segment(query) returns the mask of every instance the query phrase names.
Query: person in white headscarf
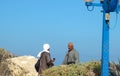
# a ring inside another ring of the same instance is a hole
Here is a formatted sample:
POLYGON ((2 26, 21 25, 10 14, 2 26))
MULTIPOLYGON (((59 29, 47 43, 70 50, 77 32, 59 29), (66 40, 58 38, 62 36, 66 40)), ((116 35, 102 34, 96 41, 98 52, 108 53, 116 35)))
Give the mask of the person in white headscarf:
POLYGON ((43 47, 43 51, 39 52, 37 56, 39 59, 41 57, 41 53, 44 52, 46 52, 51 53, 49 52, 50 48, 50 45, 48 44, 44 44, 43 47))
POLYGON ((39 57, 40 61, 40 67, 38 72, 38 76, 40 76, 41 73, 42 75, 42 71, 47 69, 54 65, 53 63, 55 60, 56 59, 51 59, 50 54, 49 50, 50 52, 50 45, 48 44, 44 44, 43 47, 43 51, 42 51, 36 56, 39 57))

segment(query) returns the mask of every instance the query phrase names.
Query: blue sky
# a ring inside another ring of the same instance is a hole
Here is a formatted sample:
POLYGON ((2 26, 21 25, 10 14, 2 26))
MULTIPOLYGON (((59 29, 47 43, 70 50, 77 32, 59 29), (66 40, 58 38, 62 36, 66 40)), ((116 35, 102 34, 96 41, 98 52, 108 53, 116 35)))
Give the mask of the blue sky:
MULTIPOLYGON (((61 64, 67 51, 67 46, 68 42, 73 42, 75 46, 75 49, 79 52, 80 56, 80 62, 84 62, 92 60, 99 60, 101 59, 101 55, 102 27, 102 14, 100 11, 103 9, 100 7, 95 7, 93 11, 91 13, 87 10, 83 0, 0 0, 0 48, 4 48, 15 54, 20 55, 31 55, 36 56, 38 52, 42 50, 42 45, 45 43, 49 43, 51 46, 51 56, 56 58, 56 60, 55 64, 57 65, 61 64)), ((120 59, 120 49, 119 44, 120 46, 120 14, 117 15, 118 18, 116 19, 116 13, 111 13, 111 21, 110 25, 111 29, 110 30, 110 60, 112 61, 116 61, 119 57, 120 59), (117 24, 116 25, 116 20, 117 20, 117 24)))

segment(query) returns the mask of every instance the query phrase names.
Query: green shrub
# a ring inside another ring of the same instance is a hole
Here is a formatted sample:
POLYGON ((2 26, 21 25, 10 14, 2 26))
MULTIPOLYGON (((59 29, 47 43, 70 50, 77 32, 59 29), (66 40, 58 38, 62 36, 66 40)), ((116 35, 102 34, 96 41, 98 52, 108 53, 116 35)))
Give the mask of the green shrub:
POLYGON ((49 76, 47 75, 52 76, 100 76, 100 72, 101 68, 99 67, 101 67, 100 62, 96 62, 92 61, 90 62, 88 62, 80 64, 65 65, 57 66, 53 67, 44 71, 43 72, 42 76, 49 76))

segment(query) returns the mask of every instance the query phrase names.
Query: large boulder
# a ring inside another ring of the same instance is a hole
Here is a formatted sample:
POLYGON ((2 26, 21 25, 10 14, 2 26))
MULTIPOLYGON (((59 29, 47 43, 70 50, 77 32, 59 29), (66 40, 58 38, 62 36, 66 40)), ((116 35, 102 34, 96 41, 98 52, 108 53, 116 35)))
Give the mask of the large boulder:
POLYGON ((19 56, 21 57, 17 57, 4 60, 6 61, 1 62, 0 71, 0 76, 37 76, 37 73, 34 67, 34 66, 37 61, 37 59, 35 57, 31 56, 19 56))

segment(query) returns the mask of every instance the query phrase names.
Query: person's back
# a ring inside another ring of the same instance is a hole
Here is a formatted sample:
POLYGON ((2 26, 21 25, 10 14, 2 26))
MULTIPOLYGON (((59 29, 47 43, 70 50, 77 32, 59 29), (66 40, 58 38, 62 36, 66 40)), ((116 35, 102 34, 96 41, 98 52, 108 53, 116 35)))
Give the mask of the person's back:
POLYGON ((39 73, 40 73, 44 70, 48 68, 49 68, 50 60, 51 62, 50 54, 46 52, 43 52, 40 59, 40 68, 39 73))
POLYGON ((56 60, 52 60, 50 56, 50 45, 48 44, 44 44, 43 47, 43 51, 39 52, 40 53, 36 56, 38 56, 40 60, 40 65, 38 73, 38 76, 40 76, 41 73, 42 75, 42 71, 49 68, 49 67, 53 65, 53 62, 56 60))

